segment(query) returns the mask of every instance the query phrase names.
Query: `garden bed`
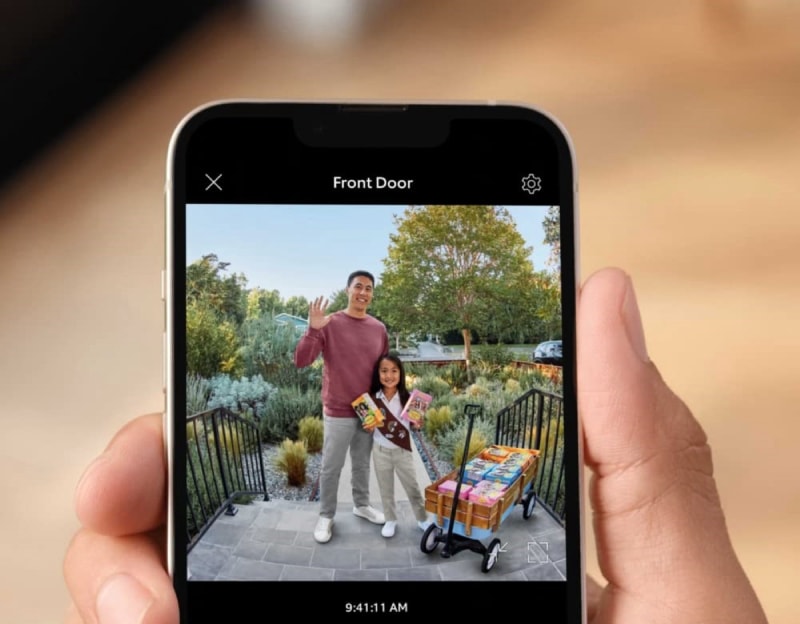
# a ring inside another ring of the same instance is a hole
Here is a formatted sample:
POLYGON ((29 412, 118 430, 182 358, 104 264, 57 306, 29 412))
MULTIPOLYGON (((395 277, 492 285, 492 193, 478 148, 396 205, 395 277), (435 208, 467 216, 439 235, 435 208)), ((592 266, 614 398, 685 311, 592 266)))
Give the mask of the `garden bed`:
MULTIPOLYGON (((309 454, 306 473, 306 483, 302 486, 292 486, 288 485, 286 474, 278 469, 274 462, 280 450, 280 445, 274 444, 263 445, 264 467, 269 497, 273 499, 299 501, 319 501, 319 492, 318 483, 322 460, 322 452, 309 454)), ((425 437, 422 432, 413 432, 413 437, 419 454, 427 471, 431 483, 454 469, 450 463, 440 460, 436 456, 436 449, 425 437)))

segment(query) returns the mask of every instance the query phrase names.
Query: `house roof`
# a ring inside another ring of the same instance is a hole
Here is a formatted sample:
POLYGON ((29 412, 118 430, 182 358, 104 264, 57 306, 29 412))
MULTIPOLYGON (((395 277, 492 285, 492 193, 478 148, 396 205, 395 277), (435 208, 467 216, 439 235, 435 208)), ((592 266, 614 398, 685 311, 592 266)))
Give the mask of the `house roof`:
POLYGON ((305 319, 285 313, 280 313, 274 317, 274 321, 279 324, 283 325, 288 324, 292 324, 298 329, 306 329, 308 326, 308 321, 305 319))

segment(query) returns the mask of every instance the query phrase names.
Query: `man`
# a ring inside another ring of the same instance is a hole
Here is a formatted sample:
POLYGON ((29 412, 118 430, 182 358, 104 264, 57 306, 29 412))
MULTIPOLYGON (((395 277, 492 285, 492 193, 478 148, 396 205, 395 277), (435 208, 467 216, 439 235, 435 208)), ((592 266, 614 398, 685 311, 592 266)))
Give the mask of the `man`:
POLYGON ((364 430, 351 404, 359 395, 369 390, 373 369, 380 356, 388 351, 388 335, 385 325, 366 312, 372 300, 375 280, 372 274, 363 270, 350 273, 347 284, 348 307, 344 310, 326 315, 328 300, 318 296, 309 306, 309 328, 297 345, 295 353, 295 365, 300 368, 311 365, 321 353, 324 361, 322 391, 324 434, 320 480, 320 516, 313 535, 317 542, 324 543, 331 539, 334 515, 336 511, 339 480, 348 449, 350 453, 352 472, 351 478, 355 515, 377 524, 385 524, 384 514, 374 509, 369 503, 369 465, 372 447, 372 433, 364 430))

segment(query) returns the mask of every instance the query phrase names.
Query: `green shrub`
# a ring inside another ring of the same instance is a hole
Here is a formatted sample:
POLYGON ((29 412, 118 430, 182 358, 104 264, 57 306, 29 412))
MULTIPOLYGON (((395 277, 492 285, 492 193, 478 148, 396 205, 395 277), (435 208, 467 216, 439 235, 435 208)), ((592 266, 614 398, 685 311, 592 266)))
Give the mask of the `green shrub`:
POLYGON ((452 425, 453 421, 453 415, 451 407, 446 404, 439 407, 433 407, 429 408, 425 416, 424 429, 425 434, 435 443, 441 433, 452 425))
POLYGON ((431 374, 426 374, 416 380, 414 387, 422 392, 429 394, 435 398, 446 396, 452 394, 452 390, 449 384, 439 376, 431 374))
POLYGON ((248 417, 258 419, 263 416, 264 409, 271 396, 276 392, 276 388, 271 384, 265 381, 261 375, 256 375, 252 377, 243 377, 236 379, 226 374, 220 374, 213 377, 209 382, 210 394, 207 404, 208 408, 224 407, 235 413, 248 417))
MULTIPOLYGON (((477 455, 489 445, 489 441, 481 431, 473 431, 470 439, 470 443, 466 455, 466 461, 468 461, 477 455)), ((453 453, 452 462, 454 466, 459 467, 464 459, 466 436, 464 436, 456 446, 453 453)))
POLYGON ((305 484, 306 476, 306 466, 308 455, 308 451, 304 441, 293 441, 287 438, 282 443, 275 459, 275 466, 287 475, 287 481, 290 486, 301 486, 305 484))
POLYGON ((237 356, 239 345, 235 326, 228 320, 223 319, 209 304, 198 301, 189 301, 186 308, 186 360, 187 370, 208 378, 219 372, 235 372, 239 364, 237 356))
POLYGON ((304 390, 314 389, 321 390, 321 370, 319 366, 312 366, 297 368, 294 363, 294 352, 300 335, 291 324, 277 324, 271 315, 267 314, 259 317, 247 319, 242 326, 241 335, 241 347, 239 354, 245 373, 249 375, 260 375, 270 383, 276 386, 296 386, 304 390))
POLYGON ((186 426, 186 435, 187 441, 194 442, 198 434, 201 436, 205 435, 205 430, 202 419, 196 419, 192 421, 187 421, 186 426))
POLYGON ((516 378, 520 385, 523 393, 532 388, 536 388, 548 392, 561 395, 563 390, 561 382, 549 377, 540 370, 536 369, 521 369, 516 378))
POLYGON ((466 367, 459 363, 451 363, 439 370, 439 375, 453 390, 459 390, 469 385, 469 375, 466 367))
POLYGON ((465 393, 472 398, 476 398, 486 396, 490 394, 492 390, 492 385, 486 377, 479 377, 475 382, 466 388, 465 393))
MULTIPOLYGON (((248 436, 245 432, 244 428, 230 422, 224 422, 218 427, 218 431, 222 445, 227 452, 227 456, 233 459, 238 463, 241 459, 241 454, 256 450, 258 443, 256 436, 248 436)), ((210 431, 207 434, 209 446, 214 449, 215 439, 215 433, 210 431)))
POLYGON ((322 450, 324 427, 322 419, 318 417, 308 415, 300 419, 298 423, 298 439, 305 442, 309 453, 316 453, 322 450))
MULTIPOLYGON (((452 427, 442 432, 437 441, 437 445, 439 457, 452 463, 455 468, 460 468, 462 458, 464 454, 468 422, 467 418, 463 418, 452 427)), ((468 459, 472 457, 491 444, 494 439, 494 425, 493 420, 485 418, 475 418, 470 441, 470 445, 467 453, 468 459)))
POLYGON ((285 438, 298 439, 298 423, 304 416, 322 413, 322 407, 321 396, 318 390, 309 390, 305 391, 296 386, 280 387, 270 398, 264 409, 264 414, 260 421, 262 439, 269 442, 277 441, 285 438))
POLYGON ((203 445, 199 448, 194 444, 190 444, 187 449, 186 464, 187 484, 187 527, 193 536, 203 523, 204 518, 212 515, 221 501, 217 496, 224 491, 220 467, 213 454, 209 454, 207 449, 203 445), (203 477, 213 481, 207 485, 203 477), (193 473, 197 479, 192 478, 193 473))
POLYGON ((195 373, 187 373, 186 378, 186 415, 189 416, 200 413, 206 410, 207 408, 211 390, 209 381, 195 373))
POLYGON ((478 401, 466 394, 462 393, 462 394, 448 396, 446 402, 450 409, 453 423, 458 423, 463 419, 465 412, 465 407, 469 404, 480 404, 480 401, 478 401))
POLYGON ((484 374, 501 369, 512 362, 514 358, 514 352, 503 344, 487 344, 475 349, 473 354, 472 363, 475 367, 481 370, 484 374))

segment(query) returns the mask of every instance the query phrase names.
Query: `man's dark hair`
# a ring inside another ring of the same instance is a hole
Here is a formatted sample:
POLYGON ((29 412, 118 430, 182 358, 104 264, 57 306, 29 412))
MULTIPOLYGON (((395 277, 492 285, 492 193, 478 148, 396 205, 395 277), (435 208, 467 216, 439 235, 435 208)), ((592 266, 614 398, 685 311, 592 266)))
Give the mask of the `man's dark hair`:
POLYGON ((372 273, 364 270, 358 270, 351 273, 348 278, 347 283, 347 288, 351 285, 353 280, 357 277, 366 277, 370 279, 374 288, 375 284, 375 279, 372 273))

